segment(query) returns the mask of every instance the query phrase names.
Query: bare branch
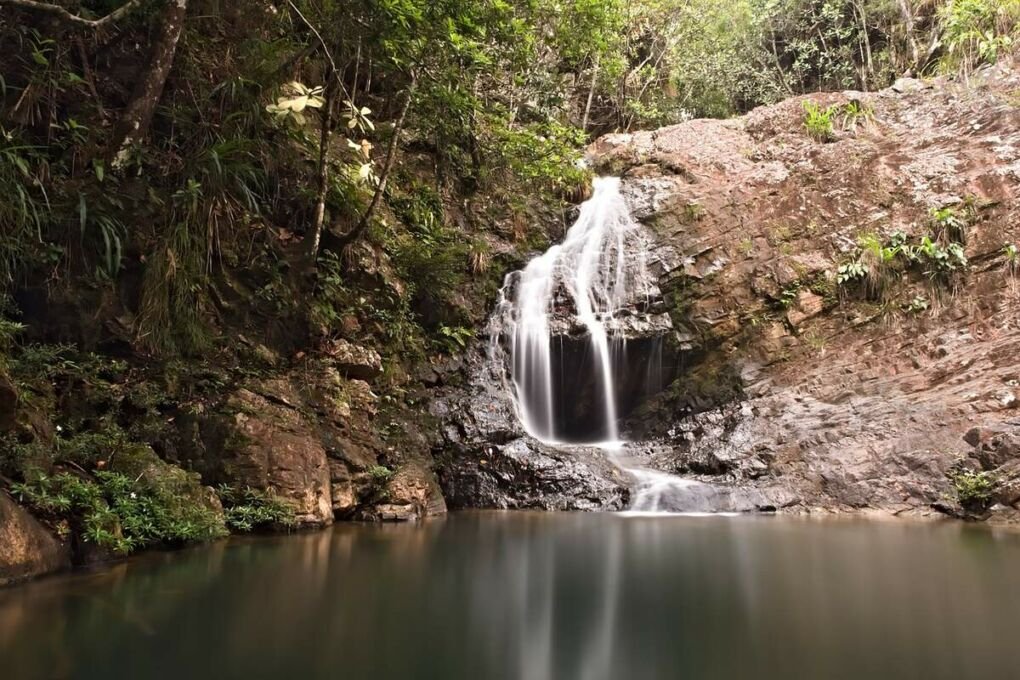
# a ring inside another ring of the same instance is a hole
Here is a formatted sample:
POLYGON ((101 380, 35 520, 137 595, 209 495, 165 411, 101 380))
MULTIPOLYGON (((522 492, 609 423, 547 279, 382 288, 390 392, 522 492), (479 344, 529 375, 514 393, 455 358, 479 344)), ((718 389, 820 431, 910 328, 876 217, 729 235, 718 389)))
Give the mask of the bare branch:
POLYGON ((93 20, 87 19, 70 12, 65 8, 60 6, 33 0, 0 0, 0 5, 7 5, 28 10, 47 13, 59 18, 64 21, 75 25, 95 30, 116 22, 132 12, 140 6, 144 0, 130 0, 122 6, 99 19, 93 20))

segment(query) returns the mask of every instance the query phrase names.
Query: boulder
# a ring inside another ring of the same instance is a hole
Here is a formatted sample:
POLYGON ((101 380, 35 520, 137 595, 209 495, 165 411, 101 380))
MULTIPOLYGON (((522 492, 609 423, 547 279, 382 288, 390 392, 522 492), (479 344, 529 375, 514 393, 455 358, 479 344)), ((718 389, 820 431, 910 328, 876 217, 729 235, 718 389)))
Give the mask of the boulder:
POLYGON ((47 529, 5 493, 0 492, 0 586, 65 569, 71 567, 71 553, 68 545, 62 543, 47 529))
POLYGON ((383 371, 381 356, 373 349, 351 343, 343 339, 330 341, 324 349, 325 353, 332 359, 337 369, 349 378, 364 380, 370 380, 381 375, 383 371))
POLYGON ((544 445, 528 437, 520 437, 503 445, 487 444, 479 448, 460 448, 450 461, 440 469, 440 477, 447 502, 456 508, 473 508, 571 510, 619 510, 625 508, 629 495, 629 481, 601 450, 589 447, 556 448, 544 445))
POLYGON ((796 328, 806 321, 819 315, 824 311, 824 302, 823 298, 807 290, 801 290, 798 293, 791 307, 787 312, 787 320, 792 327, 796 328))
POLYGON ((411 463, 402 467, 387 481, 382 499, 367 513, 370 518, 382 521, 412 521, 445 514, 447 510, 439 485, 432 471, 417 463, 411 463))
POLYGON ((234 412, 227 437, 227 447, 222 453, 220 474, 228 483, 266 490, 288 502, 294 509, 297 522, 302 525, 320 526, 333 523, 333 506, 329 478, 329 468, 320 439, 298 410, 288 405, 287 395, 273 396, 273 401, 242 387, 227 401, 226 408, 234 412))
POLYGON ((988 471, 994 470, 1015 460, 1020 458, 1020 428, 1007 425, 999 425, 988 427, 975 427, 968 431, 963 439, 975 449, 970 453, 970 457, 978 461, 982 469, 988 471))
POLYGON ((357 486, 348 465, 339 460, 330 459, 329 463, 331 487, 332 508, 335 518, 346 518, 352 516, 359 506, 359 495, 357 486))

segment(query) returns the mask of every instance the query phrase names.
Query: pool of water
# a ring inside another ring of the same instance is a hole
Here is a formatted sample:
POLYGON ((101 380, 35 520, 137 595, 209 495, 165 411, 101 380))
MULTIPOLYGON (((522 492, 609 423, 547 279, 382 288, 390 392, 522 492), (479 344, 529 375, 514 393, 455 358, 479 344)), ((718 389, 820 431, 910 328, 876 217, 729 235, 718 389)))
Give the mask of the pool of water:
POLYGON ((1020 678, 1020 535, 957 524, 806 520, 776 517, 625 517, 609 514, 465 513, 416 526, 341 525, 322 533, 229 541, 198 549, 145 556, 98 571, 58 577, 0 591, 0 678, 27 678, 201 678, 490 679, 867 679, 1020 678))

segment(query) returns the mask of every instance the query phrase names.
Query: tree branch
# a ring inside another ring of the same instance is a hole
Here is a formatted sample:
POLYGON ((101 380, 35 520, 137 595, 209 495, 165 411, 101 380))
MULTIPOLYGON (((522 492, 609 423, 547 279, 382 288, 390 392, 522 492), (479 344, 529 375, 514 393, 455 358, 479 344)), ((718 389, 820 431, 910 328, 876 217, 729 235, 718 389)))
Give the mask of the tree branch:
POLYGON ((395 156, 396 147, 416 90, 417 82, 417 74, 412 70, 410 83, 406 93, 406 97, 399 115, 394 125, 393 131, 388 146, 386 156, 377 187, 369 204, 356 226, 345 234, 339 236, 338 241, 339 246, 345 246, 356 241, 367 226, 380 200, 385 192, 390 172, 395 156))
POLYGON ((132 12, 142 4, 145 0, 130 0, 122 6, 99 19, 93 20, 87 19, 72 13, 65 8, 60 6, 33 0, 0 0, 0 5, 8 5, 18 8, 50 14, 66 22, 79 26, 95 30, 116 22, 132 12))

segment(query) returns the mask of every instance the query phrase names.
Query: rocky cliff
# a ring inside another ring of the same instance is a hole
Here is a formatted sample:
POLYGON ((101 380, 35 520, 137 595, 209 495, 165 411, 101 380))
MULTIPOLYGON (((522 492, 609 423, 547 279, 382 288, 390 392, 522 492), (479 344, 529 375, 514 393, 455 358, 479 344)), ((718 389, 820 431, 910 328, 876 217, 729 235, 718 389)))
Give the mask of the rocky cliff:
MULTIPOLYGON (((590 148, 590 161, 601 174, 617 175, 648 246, 656 293, 641 310, 655 324, 627 329, 635 352, 662 352, 657 389, 635 391, 624 422, 631 455, 644 466, 708 483, 698 502, 718 510, 857 511, 1011 519, 1020 501, 1020 275, 1018 197, 1020 187, 1020 71, 1006 65, 976 73, 969 83, 904 80, 888 91, 828 93, 798 98, 730 120, 696 120, 650 132, 605 136, 590 148)), ((210 486, 225 484, 267 491, 288 503, 301 526, 324 526, 338 519, 403 520, 433 516, 451 508, 619 509, 627 506, 634 481, 596 447, 552 448, 525 436, 504 388, 503 368, 489 361, 484 331, 469 351, 411 369, 394 381, 371 342, 389 332, 390 317, 343 316, 344 339, 325 340, 311 352, 271 341, 283 321, 244 310, 261 303, 253 288, 224 275, 222 306, 244 322, 224 327, 239 340, 219 365, 103 367, 87 377, 79 364, 39 388, 30 374, 0 381, 0 430, 16 433, 21 450, 67 440, 52 423, 36 418, 17 393, 34 390, 34 401, 76 413, 77 422, 112 421, 151 444, 161 458, 210 486)), ((0 532, 6 532, 0 580, 18 579, 83 560, 5 496, 0 496, 0 532)), ((466 317, 480 327, 498 270, 520 265, 519 220, 481 234, 499 265, 465 291, 466 317)), ((367 252, 353 262, 361 291, 370 277, 381 299, 396 282, 382 270, 387 260, 367 252)), ((114 318, 106 318, 99 349, 117 348, 114 318)), ((28 296, 22 302, 37 323, 55 310, 52 298, 37 310, 28 296)), ((555 233, 563 227, 547 213, 534 212, 538 231, 555 233)), ((565 325, 565 343, 577 330, 565 325)))
MULTIPOLYGON (((670 314, 674 329, 668 340, 679 357, 673 384, 637 409, 629 419, 629 435, 645 465, 709 482, 721 489, 721 509, 820 510, 1011 517, 1016 511, 1020 418, 1020 339, 1016 248, 1020 235, 1016 198, 1020 195, 1020 77, 1012 64, 976 73, 969 83, 902 79, 891 89, 875 93, 845 92, 800 97, 730 120, 696 120, 649 132, 605 136, 592 146, 590 158, 601 174, 621 175, 631 208, 654 240, 652 263, 664 295, 654 303, 670 314)), ((584 450, 564 461, 521 435, 487 376, 475 380, 473 395, 449 421, 447 445, 460 453, 443 469, 446 490, 454 505, 618 507, 628 484, 584 450)))

